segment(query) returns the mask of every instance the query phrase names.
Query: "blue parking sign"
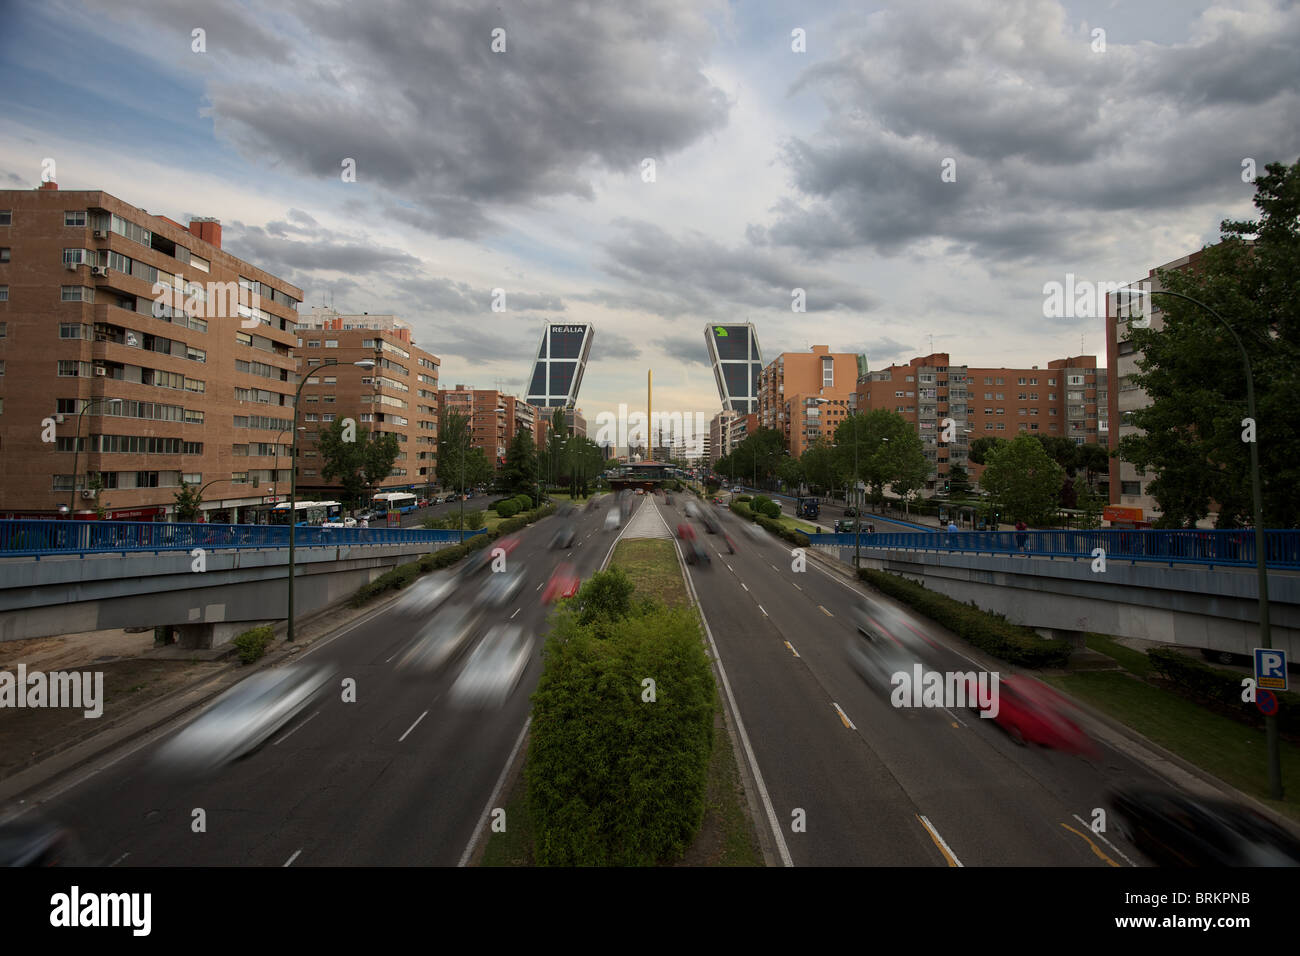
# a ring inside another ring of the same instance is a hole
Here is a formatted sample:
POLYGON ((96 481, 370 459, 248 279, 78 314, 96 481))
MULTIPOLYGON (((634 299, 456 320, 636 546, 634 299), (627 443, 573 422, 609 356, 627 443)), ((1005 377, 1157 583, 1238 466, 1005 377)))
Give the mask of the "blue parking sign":
POLYGON ((1254 648, 1254 655, 1256 684, 1258 688, 1282 691, 1288 690, 1288 681, 1286 651, 1274 648, 1254 648))

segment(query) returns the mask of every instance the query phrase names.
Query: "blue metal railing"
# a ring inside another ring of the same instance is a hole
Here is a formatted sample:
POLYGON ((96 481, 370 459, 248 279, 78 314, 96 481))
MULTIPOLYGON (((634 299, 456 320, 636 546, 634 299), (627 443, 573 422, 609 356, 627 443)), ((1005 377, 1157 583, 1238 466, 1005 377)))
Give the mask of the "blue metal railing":
MULTIPOLYGON (((289 544, 289 527, 274 525, 243 525, 67 520, 10 520, 0 520, 0 557, 70 554, 146 552, 236 549, 266 549, 287 548, 289 544)), ((346 545, 433 544, 459 541, 462 533, 458 530, 299 527, 295 531, 295 546, 299 548, 342 546, 346 545)), ((465 538, 487 533, 485 529, 464 532, 465 538)))
MULTIPOLYGON (((1255 533, 1248 530, 1113 530, 1072 531, 1048 531, 948 532, 944 531, 860 534, 860 547, 865 550, 907 550, 1002 555, 1028 554, 1039 557, 1093 559, 1096 548, 1104 549, 1107 561, 1120 561, 1253 567, 1256 562, 1255 533)), ((1265 530, 1266 565, 1275 568, 1300 568, 1300 530, 1265 530)), ((856 536, 851 533, 807 535, 814 546, 854 547, 856 536)))

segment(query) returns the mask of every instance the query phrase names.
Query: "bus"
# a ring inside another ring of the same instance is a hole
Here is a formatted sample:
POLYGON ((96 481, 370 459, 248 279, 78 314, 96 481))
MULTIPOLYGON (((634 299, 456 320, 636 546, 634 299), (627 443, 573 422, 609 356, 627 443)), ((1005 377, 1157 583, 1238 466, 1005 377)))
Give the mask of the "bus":
POLYGON ((408 492, 387 492, 374 495, 373 508, 387 512, 397 511, 403 513, 415 512, 418 499, 415 494, 408 492))
MULTIPOLYGON (((336 501, 299 501, 295 503, 296 526, 319 526, 330 520, 340 519, 342 512, 342 505, 336 501)), ((275 506, 271 512, 271 524, 284 526, 288 524, 289 516, 289 502, 283 502, 275 506)))

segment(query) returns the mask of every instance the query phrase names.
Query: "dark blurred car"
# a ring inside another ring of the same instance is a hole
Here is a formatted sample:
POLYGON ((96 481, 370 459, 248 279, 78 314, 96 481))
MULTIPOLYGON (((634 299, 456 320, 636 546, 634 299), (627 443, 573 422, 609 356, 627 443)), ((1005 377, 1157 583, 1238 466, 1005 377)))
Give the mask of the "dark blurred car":
POLYGON ((879 693, 890 694, 893 689, 893 675, 900 672, 912 675, 917 659, 896 642, 887 637, 865 641, 853 636, 845 647, 851 664, 866 683, 879 693))
POLYGON ((0 867, 45 867, 66 865, 72 862, 73 839, 70 831, 53 823, 37 819, 25 820, 16 819, 0 824, 0 867))
POLYGON ((857 513, 856 509, 852 506, 848 506, 844 508, 843 513, 845 517, 856 517, 857 513))
POLYGON ((569 524, 560 528, 553 537, 550 545, 551 549, 567 549, 573 547, 576 536, 576 526, 569 524))
POLYGON ((703 544, 692 535, 686 542, 686 559, 688 564, 711 564, 711 558, 703 544))
POLYGON ((1108 801, 1117 817, 1120 830, 1141 850, 1161 865, 1191 867, 1300 866, 1300 841, 1257 812, 1227 801, 1153 788, 1121 788, 1111 793, 1108 801))
POLYGON ((733 538, 727 533, 723 532, 722 536, 727 544, 729 553, 734 554, 737 550, 736 544, 733 538))
MULTIPOLYGON (((1040 683, 1020 676, 1013 675, 1000 678, 997 687, 998 711, 993 720, 1006 730, 1013 740, 1021 744, 1035 744, 1086 757, 1096 758, 1100 755, 1090 737, 1065 713, 1070 703, 1054 691, 1040 683)), ((968 686, 967 699, 975 710, 981 709, 976 702, 976 689, 973 684, 968 686)))
POLYGON ((716 534, 720 532, 720 526, 717 518, 713 515, 706 512, 701 516, 701 520, 708 534, 716 534))

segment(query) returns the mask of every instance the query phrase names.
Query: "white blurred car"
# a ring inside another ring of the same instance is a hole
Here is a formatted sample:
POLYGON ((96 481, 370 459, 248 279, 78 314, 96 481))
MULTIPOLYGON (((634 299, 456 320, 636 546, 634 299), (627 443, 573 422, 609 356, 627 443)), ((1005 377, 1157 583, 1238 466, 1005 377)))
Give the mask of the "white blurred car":
POLYGON ((423 617, 435 611, 455 590, 459 580, 455 574, 445 571, 437 571, 416 580, 398 601, 397 608, 404 614, 423 617))
POLYGON ((489 574, 487 582, 482 588, 479 595, 479 602, 487 607, 499 608, 503 607, 521 591, 526 579, 526 574, 521 570, 508 570, 489 574))
POLYGON ((430 620, 399 659, 396 666, 400 670, 411 672, 430 673, 436 672, 452 659, 476 632, 483 616, 479 610, 465 605, 455 605, 444 608, 430 620))
POLYGON ((209 708, 160 748, 156 759, 162 764, 178 769, 197 770, 214 769, 254 750, 310 705, 332 680, 334 669, 333 665, 302 662, 259 672, 245 679, 225 693, 209 708))
POLYGON ((464 706, 500 705, 507 699, 515 688, 526 670, 533 647, 533 640, 519 625, 503 624, 492 627, 472 654, 450 691, 452 700, 464 706))
POLYGON ((621 516, 619 508, 613 508, 608 511, 604 523, 604 530, 608 530, 617 529, 621 523, 621 516))

